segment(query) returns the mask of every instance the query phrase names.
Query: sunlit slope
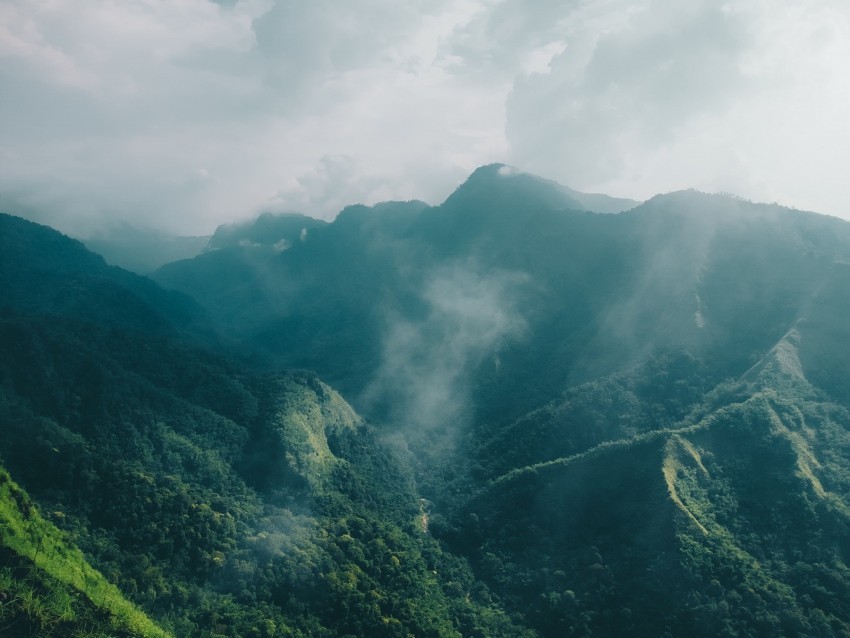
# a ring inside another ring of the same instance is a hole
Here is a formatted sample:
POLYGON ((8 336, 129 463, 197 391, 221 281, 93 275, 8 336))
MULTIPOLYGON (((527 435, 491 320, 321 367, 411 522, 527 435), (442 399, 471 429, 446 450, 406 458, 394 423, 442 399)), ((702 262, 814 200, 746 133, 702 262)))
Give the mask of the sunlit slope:
POLYGON ((3 599, 0 605, 0 633, 4 636, 75 636, 92 634, 152 638, 166 638, 170 635, 158 627, 138 608, 126 600, 117 588, 91 567, 85 558, 54 525, 43 518, 37 507, 4 469, 0 468, 0 590, 3 599))

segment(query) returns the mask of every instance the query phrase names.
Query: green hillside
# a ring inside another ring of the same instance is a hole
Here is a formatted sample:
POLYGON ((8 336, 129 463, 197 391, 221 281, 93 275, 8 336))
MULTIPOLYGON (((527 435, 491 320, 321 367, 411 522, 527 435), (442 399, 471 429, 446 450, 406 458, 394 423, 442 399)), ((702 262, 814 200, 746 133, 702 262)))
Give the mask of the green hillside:
MULTIPOLYGON (((797 356, 796 333, 781 341, 753 373, 717 389, 685 419, 662 428, 606 442, 573 455, 516 468, 492 480, 468 502, 443 533, 450 545, 475 557, 476 573, 506 600, 529 611, 528 619, 543 635, 686 635, 691 636, 850 635, 850 611, 845 602, 849 590, 850 492, 850 413, 807 383, 797 356)), ((488 457, 500 456, 490 447, 488 457)))
POLYGON ((45 520, 27 494, 13 481, 5 470, 0 468, 0 597, 0 633, 4 636, 84 636, 107 635, 160 638, 170 635, 158 627, 136 607, 125 599, 118 589, 90 566, 80 551, 68 543, 63 534, 51 523, 45 520))
MULTIPOLYGON (((43 314, 32 312, 31 297, 9 295, 0 323, 0 454, 6 467, 105 577, 175 636, 518 635, 524 633, 474 579, 466 561, 447 553, 423 530, 420 503, 411 474, 396 461, 391 447, 331 389, 309 373, 259 372, 179 338, 181 332, 150 334, 131 322, 91 322, 70 311, 57 322, 54 306, 43 314)), ((93 259, 93 268, 79 273, 88 290, 89 278, 103 278, 102 265, 93 259)))
POLYGON ((44 322, 6 318, 1 327, 3 392, 0 413, 5 430, 0 450, 8 468, 70 535, 100 571, 168 630, 179 636, 348 635, 396 635, 400 632, 439 635, 515 635, 518 630, 499 607, 488 602, 485 588, 470 598, 450 595, 457 588, 472 588, 473 577, 464 561, 445 553, 422 529, 412 478, 396 464, 388 449, 336 393, 309 374, 254 376, 204 352, 99 332, 91 326, 60 329, 44 322))
POLYGON ((120 632, 117 607, 79 593, 96 585, 72 575, 96 568, 110 600, 125 599, 174 636, 541 636, 850 636, 850 321, 850 224, 834 218, 692 191, 660 195, 641 204, 582 193, 493 164, 480 168, 439 207, 412 201, 346 207, 331 224, 288 213, 220 228, 203 254, 159 268, 152 281, 111 266, 59 232, 0 215, 0 460, 7 471, 0 616, 28 632, 120 632))

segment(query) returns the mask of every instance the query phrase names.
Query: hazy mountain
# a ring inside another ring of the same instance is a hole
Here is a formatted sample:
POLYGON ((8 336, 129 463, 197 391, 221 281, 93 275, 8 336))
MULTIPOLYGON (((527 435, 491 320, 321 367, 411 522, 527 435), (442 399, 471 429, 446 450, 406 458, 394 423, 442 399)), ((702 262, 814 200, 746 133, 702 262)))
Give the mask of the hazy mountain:
POLYGON ((270 248, 277 252, 282 252, 298 242, 305 240, 309 231, 314 228, 324 226, 326 222, 295 213, 277 215, 269 213, 264 213, 251 222, 223 225, 218 228, 205 247, 205 251, 239 247, 248 248, 270 248))
MULTIPOLYGON (((641 204, 582 194, 499 165, 481 167, 439 207, 412 201, 348 207, 330 224, 291 214, 220 228, 203 254, 161 267, 151 282, 114 268, 57 232, 5 216, 0 281, 9 292, 0 327, 0 456, 39 510, 86 552, 86 558, 158 624, 177 635, 690 636, 850 636, 850 322, 850 224, 830 217, 691 191, 660 195, 641 204), (215 342, 215 331, 274 365, 311 371, 258 369, 243 355, 237 363, 215 342)), ((29 628, 43 621, 15 610, 29 628)))
POLYGON ((147 274, 167 263, 196 256, 209 244, 210 236, 180 236, 136 228, 126 223, 122 223, 104 229, 82 240, 89 249, 103 256, 108 263, 130 270, 139 274, 147 274))
MULTIPOLYGON (((657 347, 684 348, 711 359, 711 371, 720 377, 742 372, 780 338, 827 275, 833 261, 848 257, 849 225, 836 219, 696 192, 665 194, 618 215, 602 215, 568 208, 575 203, 555 184, 493 165, 478 170, 438 208, 387 203, 382 209, 358 207, 344 212, 333 223, 316 228, 290 249, 277 253, 244 246, 222 254, 210 253, 161 268, 153 277, 163 285, 190 294, 213 313, 231 334, 274 356, 285 365, 314 369, 341 389, 359 405, 371 395, 387 367, 391 335, 404 329, 426 339, 425 332, 446 329, 450 322, 502 321, 501 330, 467 376, 478 405, 496 416, 516 416, 551 399, 565 387, 639 363, 657 347), (443 293, 465 298, 468 308, 441 309, 443 293), (440 321, 439 313, 461 314, 440 321)), ((467 354, 466 342, 455 347, 467 354)))
POLYGON ((209 340, 213 339, 214 329, 204 309, 186 295, 164 290, 146 278, 106 264, 102 257, 90 251, 80 242, 69 238, 51 229, 17 217, 0 214, 0 287, 4 291, 0 306, 24 313, 30 313, 89 321, 106 327, 161 334, 181 334, 209 340))
POLYGON ((577 191, 554 181, 545 179, 502 164, 491 164, 479 168, 446 200, 445 205, 451 208, 475 208, 503 209, 516 213, 522 213, 523 209, 529 210, 543 208, 583 210, 600 213, 617 213, 636 207, 640 202, 631 199, 617 198, 602 194, 590 194, 577 191))

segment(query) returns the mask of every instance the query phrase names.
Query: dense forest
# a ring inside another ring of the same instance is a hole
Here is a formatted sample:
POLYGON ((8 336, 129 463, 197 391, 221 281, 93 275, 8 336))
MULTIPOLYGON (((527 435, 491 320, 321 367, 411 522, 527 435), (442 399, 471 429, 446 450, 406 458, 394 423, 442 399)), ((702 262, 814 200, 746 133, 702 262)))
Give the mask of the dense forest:
POLYGON ((298 215, 271 215, 219 229, 199 255, 164 265, 148 278, 111 266, 74 239, 14 216, 0 217, 0 635, 20 636, 850 636, 850 224, 834 218, 692 191, 658 196, 642 204, 582 193, 495 165, 480 168, 439 207, 413 201, 348 207, 330 224, 298 215))

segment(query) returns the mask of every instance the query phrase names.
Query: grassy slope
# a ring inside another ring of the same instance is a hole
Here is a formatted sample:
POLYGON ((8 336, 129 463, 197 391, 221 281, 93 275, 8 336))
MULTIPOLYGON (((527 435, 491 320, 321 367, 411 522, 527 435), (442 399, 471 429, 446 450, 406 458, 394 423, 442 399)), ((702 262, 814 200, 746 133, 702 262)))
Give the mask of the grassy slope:
POLYGON ((81 552, 67 542, 63 534, 51 523, 44 519, 26 493, 13 481, 5 469, 0 468, 0 556, 4 557, 0 571, 0 634, 5 636, 26 635, 77 636, 104 634, 158 638, 170 636, 127 599, 99 572, 91 567, 81 552))

